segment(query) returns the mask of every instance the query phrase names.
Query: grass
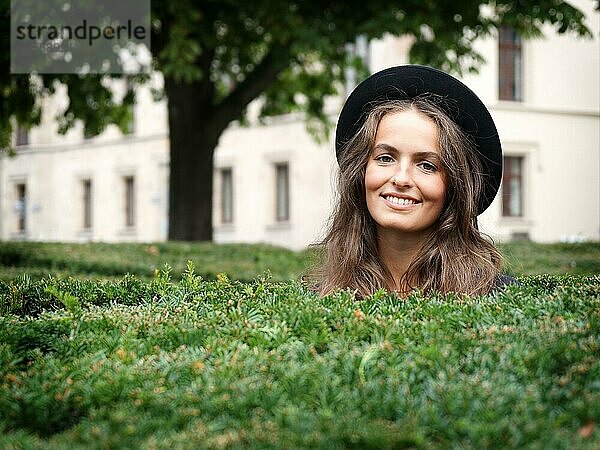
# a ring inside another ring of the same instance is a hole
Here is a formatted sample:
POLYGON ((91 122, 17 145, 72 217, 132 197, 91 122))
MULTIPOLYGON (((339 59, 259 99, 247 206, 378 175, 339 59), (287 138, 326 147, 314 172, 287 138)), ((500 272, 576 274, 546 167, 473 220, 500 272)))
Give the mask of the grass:
MULTIPOLYGON (((157 270, 168 264, 173 268, 173 275, 180 276, 184 271, 187 260, 192 260, 201 276, 207 279, 214 279, 218 273, 224 273, 233 279, 248 281, 268 271, 274 281, 297 279, 315 257, 315 251, 296 252, 263 244, 227 244, 221 245, 206 243, 105 244, 101 243, 81 244, 16 242, 1 242, 0 247, 0 279, 9 280, 25 272, 35 280, 50 275, 90 278, 117 279, 126 274, 132 274, 142 279, 151 280, 157 270)), ((554 274, 570 274, 585 275, 600 274, 600 243, 566 244, 539 244, 528 242, 500 244, 500 249, 506 258, 506 271, 513 275, 554 274)))
POLYGON ((199 274, 205 278, 214 279, 218 273, 226 273, 229 277, 248 281, 261 274, 269 271, 273 280, 285 280, 297 278, 304 268, 310 253, 306 252, 295 252, 281 248, 262 244, 238 244, 184 243, 176 242, 145 244, 111 244, 101 243, 79 244, 21 242, 1 242, 0 247, 0 279, 9 280, 26 271, 31 278, 41 278, 49 274, 87 278, 115 279, 129 273, 145 280, 152 279, 156 271, 169 264, 177 277, 184 272, 188 260, 193 261, 199 274))
POLYGON ((505 258, 505 264, 508 271, 515 275, 554 274, 574 274, 581 275, 600 274, 600 243, 596 242, 572 244, 561 243, 549 244, 543 244, 531 242, 517 242, 513 243, 500 244, 499 247, 505 258))

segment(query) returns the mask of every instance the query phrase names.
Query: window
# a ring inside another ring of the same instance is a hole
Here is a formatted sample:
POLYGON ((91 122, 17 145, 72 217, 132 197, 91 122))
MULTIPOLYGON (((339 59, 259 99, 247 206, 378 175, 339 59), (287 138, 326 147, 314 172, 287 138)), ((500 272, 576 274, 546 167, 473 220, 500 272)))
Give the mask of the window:
POLYGON ((523 157, 513 156, 504 156, 504 169, 502 185, 503 198, 502 199, 502 215, 506 217, 523 217, 523 157))
MULTIPOLYGON (((129 135, 134 134, 135 130, 135 114, 134 116, 135 111, 134 106, 135 108, 135 103, 127 107, 129 118, 126 129, 125 134, 129 135)), ((125 81, 125 88, 126 90, 125 95, 134 94, 134 90, 135 86, 131 78, 126 76, 125 81)))
POLYGON ((126 227, 135 227, 135 181, 133 176, 124 176, 125 194, 125 223, 126 227))
POLYGON ((83 228, 88 230, 92 228, 92 183, 90 179, 86 179, 82 181, 83 195, 83 228))
POLYGON ((20 125, 17 125, 16 132, 16 146, 21 146, 30 144, 29 143, 29 130, 20 125))
POLYGON ((22 183, 15 184, 15 196, 16 200, 15 204, 16 220, 16 231, 19 233, 25 233, 26 229, 26 216, 27 208, 26 195, 27 195, 26 188, 26 184, 22 183))
POLYGON ((225 168, 220 170, 221 178, 221 223, 233 223, 233 189, 232 168, 225 168))
POLYGON ((370 47, 369 42, 365 35, 358 35, 354 43, 349 43, 345 45, 347 56, 350 60, 354 60, 354 64, 350 64, 346 67, 344 72, 345 86, 345 96, 348 97, 354 88, 357 86, 358 82, 368 74, 368 69, 370 58, 370 47), (367 70, 367 73, 359 73, 355 64, 357 59, 359 59, 367 70))
POLYGON ((276 172, 276 220, 280 222, 289 220, 289 172, 287 163, 275 164, 276 172))
POLYGON ((522 101, 522 42, 520 37, 515 30, 509 27, 501 27, 499 30, 499 100, 522 101))

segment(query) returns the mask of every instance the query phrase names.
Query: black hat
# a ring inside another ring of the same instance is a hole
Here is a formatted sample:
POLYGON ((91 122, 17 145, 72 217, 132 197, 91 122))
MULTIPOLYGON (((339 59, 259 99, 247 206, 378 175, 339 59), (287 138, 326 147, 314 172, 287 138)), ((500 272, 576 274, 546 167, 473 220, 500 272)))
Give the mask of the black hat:
POLYGON ((439 70, 428 67, 415 65, 404 65, 386 69, 372 75, 357 86, 347 99, 337 123, 335 145, 338 160, 347 143, 360 127, 370 109, 375 105, 384 101, 410 99, 423 94, 434 94, 445 99, 438 106, 466 133, 470 136, 475 144, 484 169, 485 179, 483 192, 478 205, 478 214, 482 213, 492 202, 500 186, 502 175, 502 149, 496 128, 489 111, 473 91, 457 79, 439 70))

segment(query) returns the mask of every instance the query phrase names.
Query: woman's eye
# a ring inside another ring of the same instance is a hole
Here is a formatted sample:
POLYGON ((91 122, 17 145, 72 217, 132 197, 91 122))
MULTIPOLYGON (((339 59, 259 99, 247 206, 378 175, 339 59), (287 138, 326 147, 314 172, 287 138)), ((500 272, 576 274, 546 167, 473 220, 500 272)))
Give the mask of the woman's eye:
POLYGON ((423 170, 430 172, 433 172, 437 170, 437 166, 434 165, 434 164, 427 161, 423 161, 418 164, 423 170))
POLYGON ((390 163, 394 161, 394 160, 390 155, 384 154, 376 157, 375 160, 376 160, 383 163, 390 163))

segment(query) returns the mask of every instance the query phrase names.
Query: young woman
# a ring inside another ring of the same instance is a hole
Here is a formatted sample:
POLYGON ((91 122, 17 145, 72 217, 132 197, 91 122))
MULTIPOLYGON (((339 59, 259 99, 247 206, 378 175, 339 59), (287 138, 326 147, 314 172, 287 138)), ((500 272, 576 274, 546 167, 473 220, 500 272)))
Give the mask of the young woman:
POLYGON ((317 289, 323 296, 338 289, 351 289, 363 297, 383 288, 403 295, 413 290, 483 294, 514 280, 500 275, 501 255, 478 230, 477 216, 490 205, 499 188, 502 171, 502 150, 494 123, 488 111, 478 97, 462 83, 446 73, 428 67, 408 65, 390 68, 372 75, 354 90, 342 109, 336 131, 336 152, 339 165, 338 197, 323 244, 323 264, 315 273, 317 289))

